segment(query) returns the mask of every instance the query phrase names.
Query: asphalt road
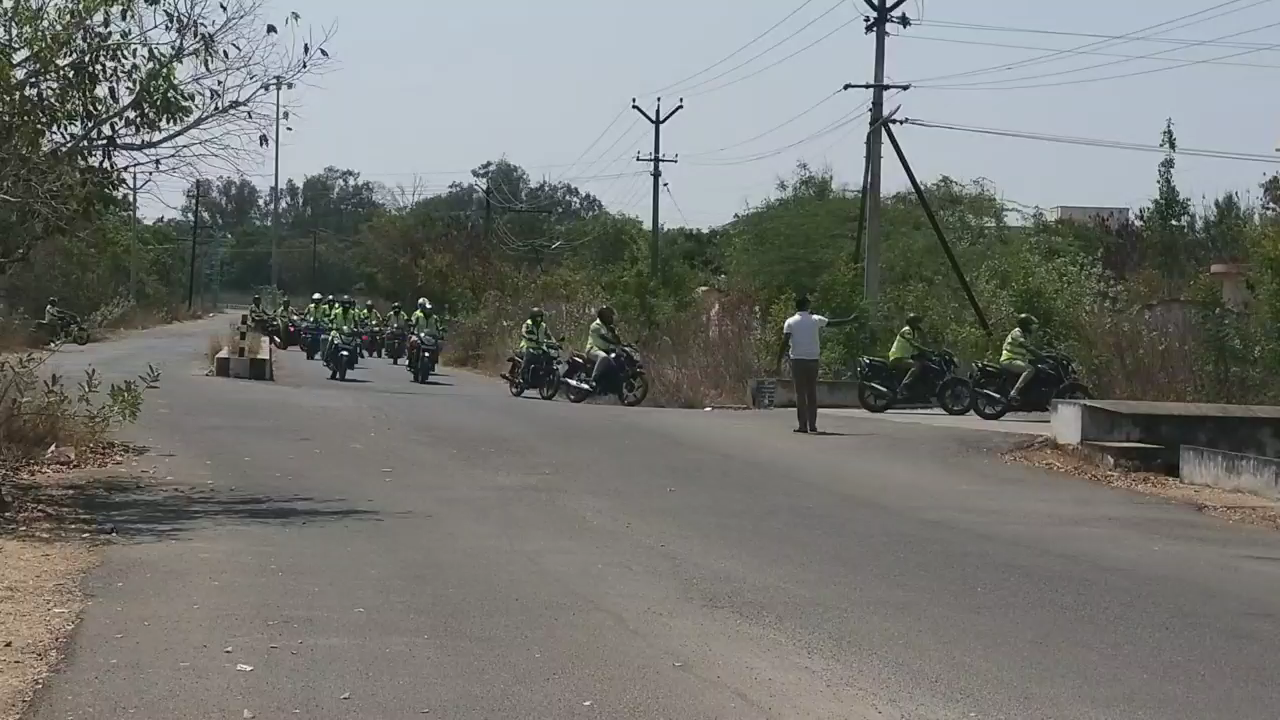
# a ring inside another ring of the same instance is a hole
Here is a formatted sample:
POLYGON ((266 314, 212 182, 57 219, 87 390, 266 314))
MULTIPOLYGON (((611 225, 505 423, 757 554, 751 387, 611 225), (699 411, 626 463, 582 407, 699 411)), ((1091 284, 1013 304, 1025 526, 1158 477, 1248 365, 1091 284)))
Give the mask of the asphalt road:
POLYGON ((1010 435, 826 414, 827 437, 794 436, 787 412, 685 412, 512 399, 496 381, 448 370, 435 385, 415 387, 404 370, 373 362, 346 384, 328 382, 320 366, 288 353, 274 385, 203 377, 205 336, 221 319, 76 350, 59 361, 68 368, 94 361, 111 375, 127 374, 149 359, 163 363, 167 376, 133 435, 155 449, 141 464, 147 491, 125 489, 101 499, 99 509, 124 535, 87 583, 94 600, 77 632, 68 664, 36 701, 34 719, 310 717, 320 718, 464 718, 748 718, 1271 719, 1280 705, 1280 534, 1232 525, 1163 501, 1004 463, 993 454, 1010 435))

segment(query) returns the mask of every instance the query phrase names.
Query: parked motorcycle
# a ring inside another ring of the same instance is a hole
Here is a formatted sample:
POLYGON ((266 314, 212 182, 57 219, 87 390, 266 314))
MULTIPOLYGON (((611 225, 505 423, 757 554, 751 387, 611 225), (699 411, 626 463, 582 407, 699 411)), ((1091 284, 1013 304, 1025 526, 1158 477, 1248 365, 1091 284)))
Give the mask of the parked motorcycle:
POLYGON ((1080 381, 1074 360, 1064 353, 1047 352, 1032 361, 1037 370, 1015 405, 1010 399, 1010 395, 1019 377, 1019 373, 1007 370, 997 363, 981 362, 975 363, 970 375, 974 393, 974 413, 986 420, 998 420, 1011 411, 1034 412, 1048 411, 1054 399, 1092 399, 1089 387, 1080 381))
POLYGON ((951 351, 944 349, 928 354, 924 371, 915 378, 905 397, 899 397, 899 387, 909 369, 894 370, 886 359, 863 356, 857 360, 859 404, 870 413, 882 413, 894 407, 940 407, 949 415, 964 415, 972 409, 974 393, 969 380, 956 374, 959 362, 951 351))
POLYGON ((407 334, 405 330, 401 328, 390 328, 386 332, 382 341, 384 356, 390 358, 393 365, 398 364, 399 359, 405 357, 406 349, 407 334))
POLYGON ((612 369, 606 373, 594 391, 589 384, 594 370, 594 362, 580 351, 572 353, 562 374, 568 397, 571 403, 580 403, 592 396, 616 396, 624 406, 633 407, 641 404, 649 394, 650 384, 637 348, 631 345, 623 345, 611 353, 612 369))
POLYGON ((325 366, 330 369, 330 379, 344 381, 348 372, 355 368, 357 355, 356 335, 349 329, 344 328, 330 345, 328 352, 324 360, 325 366))
POLYGON ((37 320, 31 329, 32 333, 45 338, 47 343, 60 344, 67 342, 72 342, 78 345, 87 345, 90 339, 90 333, 78 315, 67 311, 63 311, 60 323, 55 325, 42 320, 37 320))
POLYGON ((441 348, 441 340, 435 336, 415 334, 409 338, 407 361, 408 368, 414 383, 425 384, 436 369, 441 348))
POLYGON ((561 357, 563 337, 560 337, 556 343, 546 343, 546 352, 539 353, 539 361, 529 368, 526 374, 523 364, 523 351, 517 351, 507 359, 510 364, 509 370, 499 376, 507 381, 510 393, 516 397, 522 396, 527 389, 536 388, 541 398, 545 400, 553 400, 558 394, 564 372, 568 365, 561 357))

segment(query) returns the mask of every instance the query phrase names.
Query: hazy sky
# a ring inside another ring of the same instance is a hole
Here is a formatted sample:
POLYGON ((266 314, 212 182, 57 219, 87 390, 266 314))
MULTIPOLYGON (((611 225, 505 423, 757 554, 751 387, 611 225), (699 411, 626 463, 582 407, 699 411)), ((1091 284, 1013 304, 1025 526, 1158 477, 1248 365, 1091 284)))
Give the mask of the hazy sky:
MULTIPOLYGON (((863 107, 870 94, 859 90, 839 94, 793 122, 784 123, 849 83, 872 80, 873 38, 862 33, 862 0, 570 0, 455 2, 420 0, 268 0, 271 16, 301 10, 304 23, 338 25, 329 48, 339 65, 320 88, 307 89, 282 150, 282 175, 297 177, 334 164, 389 184, 442 186, 487 159, 505 155, 537 176, 572 178, 644 172, 634 153, 652 149, 652 131, 628 108, 633 95, 648 109, 660 88, 667 108, 683 93, 686 107, 663 128, 663 151, 680 155, 680 163, 663 168, 675 200, 692 225, 715 225, 766 194, 799 160, 832 165, 841 181, 856 184, 861 173, 864 114, 846 128, 801 142, 863 107), (725 57, 803 5, 787 22, 730 60, 690 80, 682 81, 725 57), (811 21, 811 25, 769 53, 732 70, 811 21), (620 113, 606 136, 577 165, 571 165, 620 113), (830 37, 776 65, 765 67, 834 31, 830 37)), ((1165 117, 1173 117, 1181 146, 1273 156, 1280 139, 1280 97, 1268 84, 1280 76, 1280 2, 1269 0, 1078 0, 1074 2, 991 0, 907 0, 901 10, 922 21, 889 40, 887 68, 894 82, 920 81, 920 86, 889 101, 907 117, 969 126, 1155 144, 1165 117), (1067 52, 1018 69, 975 75, 969 71, 1011 64, 1093 42, 1089 55, 1067 52), (1195 17, 1111 42, 1073 33, 1119 36, 1199 11, 1195 17), (1012 31, 955 27, 956 23, 1019 29, 1012 31), (1133 40, 1138 35, 1208 44, 1133 40)), ((988 178, 1011 201, 1035 205, 1140 205, 1152 192, 1158 155, 904 126, 898 132, 920 177, 988 178)), ((1187 157, 1179 159, 1178 182, 1196 198, 1229 189, 1253 190, 1273 164, 1187 157)), ((648 177, 629 176, 573 180, 601 197, 610 207, 649 217, 648 177)), ((906 182, 886 144, 887 189, 900 189, 906 182)), ((663 197, 664 224, 682 222, 675 206, 663 197)))

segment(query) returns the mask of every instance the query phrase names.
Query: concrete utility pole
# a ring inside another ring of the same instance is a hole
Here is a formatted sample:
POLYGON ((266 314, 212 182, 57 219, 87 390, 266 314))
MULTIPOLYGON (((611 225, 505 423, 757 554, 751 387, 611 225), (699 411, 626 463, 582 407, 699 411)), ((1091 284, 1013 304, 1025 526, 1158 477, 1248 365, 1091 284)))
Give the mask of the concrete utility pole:
POLYGON ((885 64, 887 27, 891 22, 907 28, 911 23, 904 13, 896 18, 891 16, 906 0, 862 0, 874 13, 866 20, 865 29, 867 33, 875 33, 874 79, 872 85, 873 95, 870 120, 870 138, 867 145, 869 153, 866 214, 867 232, 864 272, 864 296, 867 304, 874 304, 878 300, 880 281, 881 208, 883 128, 885 77, 885 64))
POLYGON ((654 128, 654 143, 652 153, 647 157, 641 157, 638 152, 636 161, 651 163, 653 183, 652 196, 652 232, 650 252, 651 279, 656 279, 659 273, 660 233, 660 194, 662 183, 661 163, 678 163, 678 156, 667 158, 661 154, 661 126, 684 107, 682 97, 678 102, 677 106, 663 117, 661 109, 661 98, 657 99, 655 113, 651 116, 636 103, 636 99, 632 98, 632 108, 642 115, 654 128))
POLYGON ((188 311, 193 310, 194 300, 195 276, 196 263, 197 241, 199 236, 200 218, 201 180, 196 178, 193 196, 193 213, 190 262, 189 273, 188 300, 188 311))
POLYGON ((136 304, 138 300, 138 291, 137 282, 139 258, 138 217, 138 193, 139 189, 137 173, 135 169, 132 173, 131 234, 130 271, 130 289, 129 294, 131 302, 136 304))
POLYGON ((272 222, 271 261, 271 284, 273 289, 279 289, 279 272, 278 251, 280 231, 279 225, 280 189, 279 185, 280 165, 281 95, 282 89, 293 89, 294 83, 284 83, 281 77, 277 76, 274 83, 275 97, 274 169, 272 222))

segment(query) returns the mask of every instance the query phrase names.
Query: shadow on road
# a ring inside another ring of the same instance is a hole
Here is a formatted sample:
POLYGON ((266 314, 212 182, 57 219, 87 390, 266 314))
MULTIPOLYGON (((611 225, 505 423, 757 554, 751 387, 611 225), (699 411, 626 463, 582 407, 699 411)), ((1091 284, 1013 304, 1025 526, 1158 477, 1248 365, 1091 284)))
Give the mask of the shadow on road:
POLYGON ((17 501, 17 510, 0 529, 0 536, 9 534, 56 539, 87 534, 114 535, 132 541, 150 541, 174 539, 192 531, 231 524, 296 524, 358 520, 381 520, 382 513, 353 507, 349 500, 337 499, 326 500, 297 494, 273 495, 238 493, 215 488, 191 488, 153 484, 135 477, 110 476, 79 481, 50 484, 37 482, 13 483, 10 487, 17 501))

